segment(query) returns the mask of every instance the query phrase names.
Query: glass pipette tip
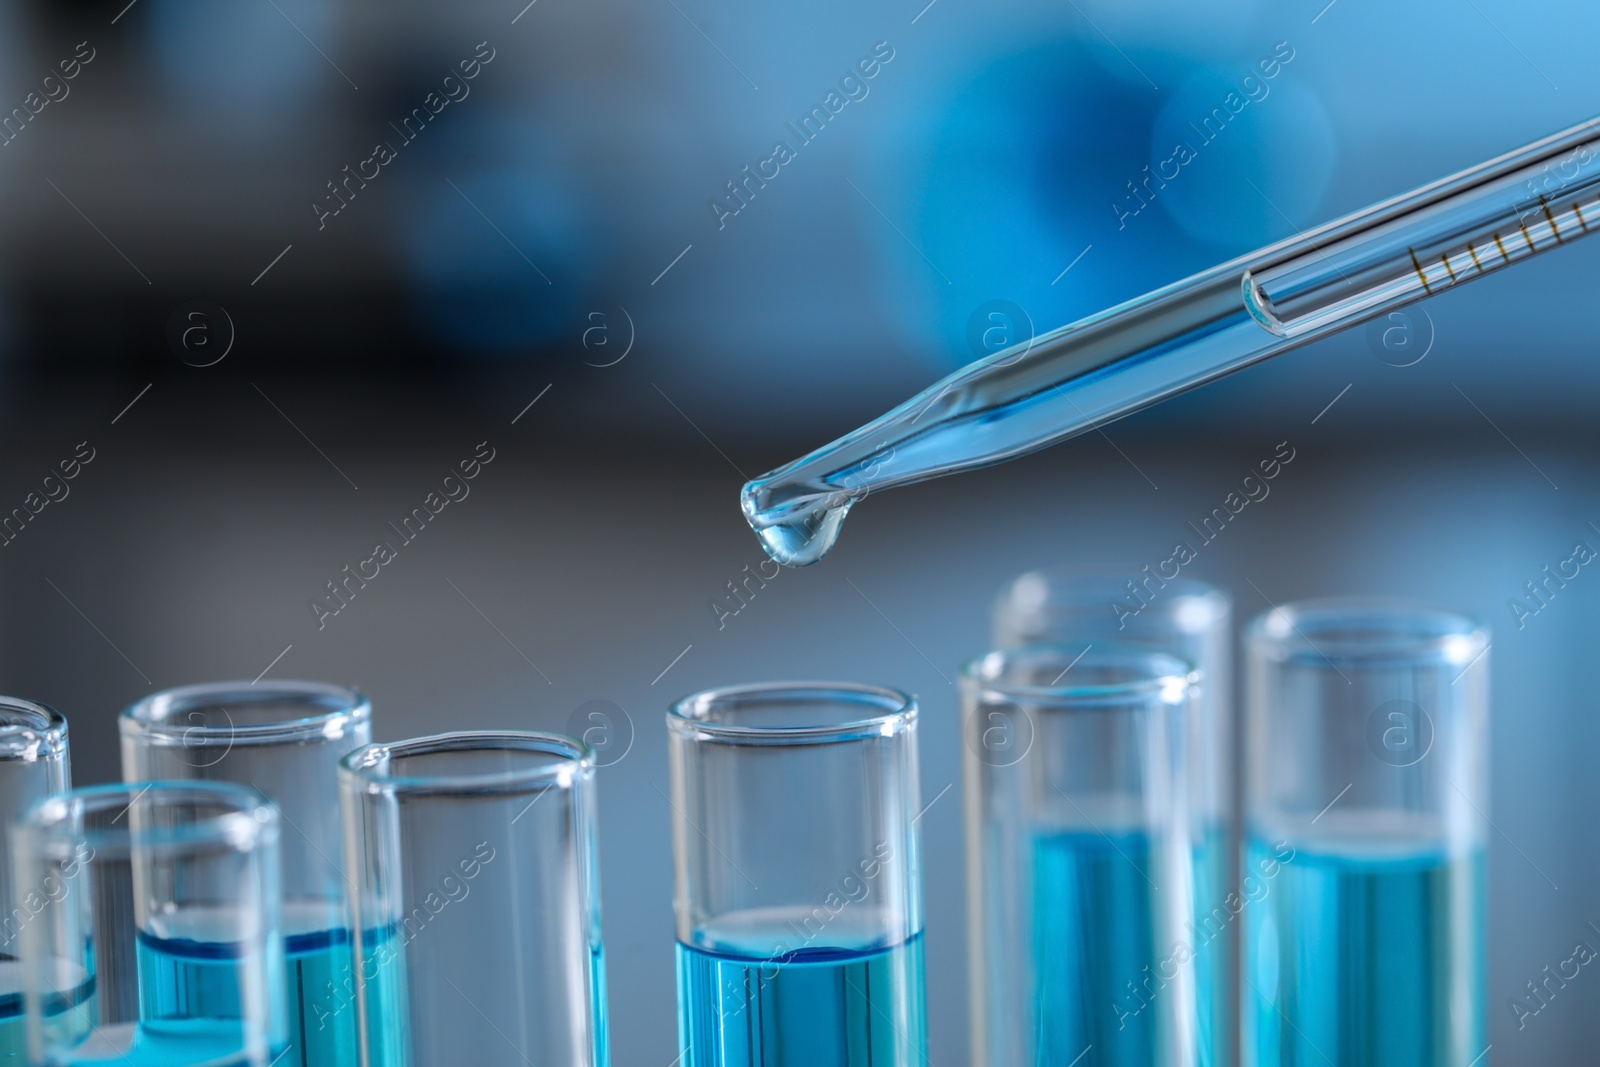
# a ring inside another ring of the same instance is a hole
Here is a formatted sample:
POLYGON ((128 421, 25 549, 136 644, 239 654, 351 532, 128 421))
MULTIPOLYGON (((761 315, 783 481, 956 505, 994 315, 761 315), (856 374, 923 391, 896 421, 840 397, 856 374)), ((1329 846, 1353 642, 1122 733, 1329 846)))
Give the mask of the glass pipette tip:
POLYGON ((1595 119, 1429 185, 1236 259, 969 364, 875 420, 803 457, 745 484, 741 497, 742 511, 769 554, 782 565, 803 566, 816 562, 833 546, 849 507, 872 492, 1000 463, 1051 445, 1276 355, 1581 238, 1600 226, 1600 119, 1595 119))

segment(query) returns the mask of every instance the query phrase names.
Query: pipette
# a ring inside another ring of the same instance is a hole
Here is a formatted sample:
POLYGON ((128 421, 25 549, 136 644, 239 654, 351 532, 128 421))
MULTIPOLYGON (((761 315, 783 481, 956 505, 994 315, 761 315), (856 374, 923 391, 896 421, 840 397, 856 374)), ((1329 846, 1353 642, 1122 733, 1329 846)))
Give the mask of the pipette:
POLYGON ((793 567, 815 563, 832 547, 850 505, 872 492, 1002 462, 1051 445, 1276 355, 1584 236, 1600 226, 1600 118, 1413 191, 968 364, 877 419, 802 458, 745 484, 740 502, 747 519, 774 560, 793 567))

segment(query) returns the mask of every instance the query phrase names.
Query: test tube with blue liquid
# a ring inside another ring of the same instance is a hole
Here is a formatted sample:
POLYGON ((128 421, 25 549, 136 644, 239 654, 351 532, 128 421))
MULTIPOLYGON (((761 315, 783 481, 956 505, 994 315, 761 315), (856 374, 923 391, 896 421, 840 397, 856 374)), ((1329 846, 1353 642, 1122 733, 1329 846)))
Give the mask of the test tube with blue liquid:
POLYGON ((1091 1062, 1104 1067, 1188 1067, 1203 1062, 1198 1010, 1209 972, 1196 963, 1209 933, 1194 924, 1194 875, 1185 779, 1195 676, 1183 660, 1146 650, 1082 643, 1028 646, 989 653, 966 666, 962 680, 970 938, 977 977, 973 984, 974 1062, 982 1067, 1030 1067, 1091 1062))
MULTIPOLYGON (((64 791, 69 785, 70 772, 67 723, 61 714, 48 706, 14 698, 0 697, 0 835, 20 814, 38 801, 64 791)), ((63 882, 58 871, 43 883, 20 894, 15 892, 10 847, 0 847, 0 1061, 22 1062, 26 1054, 26 1027, 24 1019, 23 965, 20 959, 21 928, 39 917, 43 900, 60 893, 63 882)))
POLYGON ((282 822, 283 933, 288 964, 284 974, 291 1047, 281 1067, 342 1067, 354 1063, 356 1031, 345 871, 341 867, 337 763, 347 753, 370 742, 370 704, 360 692, 336 686, 300 681, 257 681, 197 685, 157 693, 129 707, 120 718, 123 778, 126 783, 195 780, 232 782, 257 788, 278 806, 282 822))
POLYGON ((560 735, 525 732, 461 732, 360 748, 342 760, 339 771, 346 861, 353 876, 360 1044, 360 1067, 607 1067, 609 1057, 595 834, 595 754, 584 742, 560 735))
POLYGON ((919 1067, 927 1058, 919 855, 916 826, 918 787, 915 701, 896 690, 840 683, 777 683, 709 690, 682 700, 667 715, 674 857, 680 1054, 683 1067, 919 1067))
POLYGON ((1246 635, 1246 874, 1260 889, 1246 909, 1244 1064, 1248 1067, 1302 1067, 1326 1063, 1421 1067, 1488 1063, 1485 1018, 1485 840, 1488 635, 1470 620, 1449 612, 1383 602, 1330 600, 1284 605, 1253 621, 1246 635))
POLYGON ((232 784, 188 782, 88 787, 47 798, 29 809, 12 828, 13 891, 40 899, 40 914, 21 929, 29 1064, 38 1067, 272 1067, 287 1049, 279 909, 277 810, 257 791, 232 784))
POLYGON ((1002 649, 1041 643, 1072 643, 1082 647, 1135 647, 1171 654, 1198 670, 1199 677, 1185 747, 1196 928, 1205 934, 1194 942, 1196 981, 1199 1065, 1221 1067, 1237 1062, 1237 953, 1242 929, 1228 903, 1238 895, 1233 703, 1231 685, 1232 626, 1230 597, 1221 590, 1194 579, 1157 575, 1147 568, 1143 571, 1040 570, 1023 574, 1002 588, 993 608, 994 647, 1002 649))

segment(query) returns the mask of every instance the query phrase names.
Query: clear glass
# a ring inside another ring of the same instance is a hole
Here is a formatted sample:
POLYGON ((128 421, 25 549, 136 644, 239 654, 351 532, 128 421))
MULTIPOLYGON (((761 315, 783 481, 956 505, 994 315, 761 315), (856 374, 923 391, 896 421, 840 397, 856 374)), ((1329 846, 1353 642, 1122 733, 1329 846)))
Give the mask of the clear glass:
POLYGON ((1286 605, 1251 622, 1246 635, 1246 885, 1255 880, 1246 922, 1243 1061, 1247 1067, 1358 1063, 1368 1067, 1442 1067, 1485 1061, 1485 842, 1488 807, 1486 757, 1489 636, 1470 620, 1450 612, 1377 601, 1332 600, 1286 605))
POLYGON ((15 892, 33 915, 21 928, 29 1063, 37 1067, 268 1067, 286 1052, 287 1022, 281 994, 284 962, 279 928, 278 812, 258 791, 231 784, 190 782, 95 786, 43 799, 14 823, 11 840, 15 892))
POLYGON ((744 486, 742 511, 771 556, 784 565, 815 563, 833 544, 850 505, 872 492, 997 463, 1043 448, 1293 348, 1580 238, 1600 223, 1600 122, 1591 121, 1392 200, 1374 206, 974 362, 863 427, 744 486))
POLYGON ((284 889, 283 913, 292 1064, 296 1067, 347 1067, 355 1058, 354 982, 338 815, 337 765, 345 754, 371 741, 370 703, 353 689, 302 681, 263 681, 197 685, 157 693, 131 706, 119 717, 124 782, 195 780, 229 781, 257 788, 278 806, 283 826, 280 854, 284 889))
POLYGON ((608 1056, 595 834, 594 753, 580 741, 551 733, 459 732, 359 749, 339 764, 346 862, 354 877, 361 1067, 545 1067, 606 1067, 608 1056))
POLYGON ((961 675, 970 939, 973 963, 974 1062, 980 1067, 1029 1067, 1090 1062, 1107 1067, 1188 1067, 1208 1061, 1199 1026, 1201 1005, 1216 996, 1209 961, 1226 925, 1194 922, 1195 855, 1188 827, 1185 741, 1196 681, 1187 664, 1169 655, 1131 648, 1061 644, 998 650, 968 664, 961 675))
MULTIPOLYGON (((1174 655, 1199 673, 1186 742, 1191 844, 1195 861, 1196 926, 1203 926, 1238 888, 1237 808, 1232 689, 1231 599, 1225 592, 1202 582, 1183 578, 1165 579, 1148 568, 1122 575, 1104 571, 1048 570, 1025 573, 1003 587, 993 608, 994 647, 1002 649, 1041 643, 1067 643, 1089 647, 1136 647, 1174 655)), ((1203 952, 1209 969, 1199 1012, 1201 1063, 1210 1066, 1236 1063, 1238 924, 1230 922, 1203 952)))
POLYGON ((844 683, 774 683, 710 690, 679 701, 667 715, 674 857, 680 1042, 683 1067, 919 1067, 927 1057, 919 854, 916 706, 912 698, 895 690, 844 683))
MULTIPOLYGON (((19 815, 37 801, 66 790, 70 783, 70 770, 67 720, 51 707, 15 698, 0 697, 0 835, 4 835, 19 815)), ((0 1061, 20 1062, 26 1054, 26 1025, 24 1020, 23 971, 20 961, 20 928, 38 914, 31 900, 14 895, 10 848, 0 840, 0 1061)))

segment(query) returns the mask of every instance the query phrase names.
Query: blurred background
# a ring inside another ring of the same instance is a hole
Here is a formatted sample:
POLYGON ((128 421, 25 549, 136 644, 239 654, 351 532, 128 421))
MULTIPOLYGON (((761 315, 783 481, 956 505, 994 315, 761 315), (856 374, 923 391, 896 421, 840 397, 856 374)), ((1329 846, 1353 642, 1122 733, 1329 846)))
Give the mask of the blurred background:
POLYGON ((1574 246, 1428 302, 1380 330, 1352 331, 1011 466, 877 496, 857 510, 836 552, 815 569, 783 572, 742 603, 729 593, 763 557, 736 509, 740 483, 848 430, 1004 340, 1018 340, 1593 116, 1600 78, 1591 55, 1600 9, 1570 0, 1204 2, 902 0, 754 8, 696 0, 400 0, 17 0, 0 7, 0 506, 30 516, 0 547, 0 689, 55 704, 71 718, 77 783, 116 778, 115 713, 153 688, 262 673, 356 683, 372 695, 380 740, 471 725, 583 730, 598 707, 615 728, 601 776, 602 883, 616 1062, 668 1065, 676 1048, 663 708, 705 685, 824 675, 898 685, 922 697, 930 1021, 937 1062, 966 1060, 965 939, 954 673, 986 644, 991 595, 1015 573, 1050 563, 1137 568, 1157 561, 1283 440, 1297 453, 1272 490, 1185 570, 1232 590, 1240 623, 1277 602, 1346 591, 1419 598, 1474 612, 1493 626, 1490 1039, 1500 1062, 1581 1062, 1593 1056, 1600 978, 1581 975, 1522 1025, 1507 1003, 1600 923, 1593 645, 1600 633, 1600 578, 1580 574, 1529 616, 1509 604, 1582 541, 1600 547, 1600 362, 1593 358, 1600 244, 1574 246), (495 456, 459 501, 335 615, 311 606, 483 441, 495 456), (1130 189, 1233 90, 1249 104, 1152 199, 1130 189), (44 477, 75 456, 84 463, 62 498, 38 504, 44 477))

